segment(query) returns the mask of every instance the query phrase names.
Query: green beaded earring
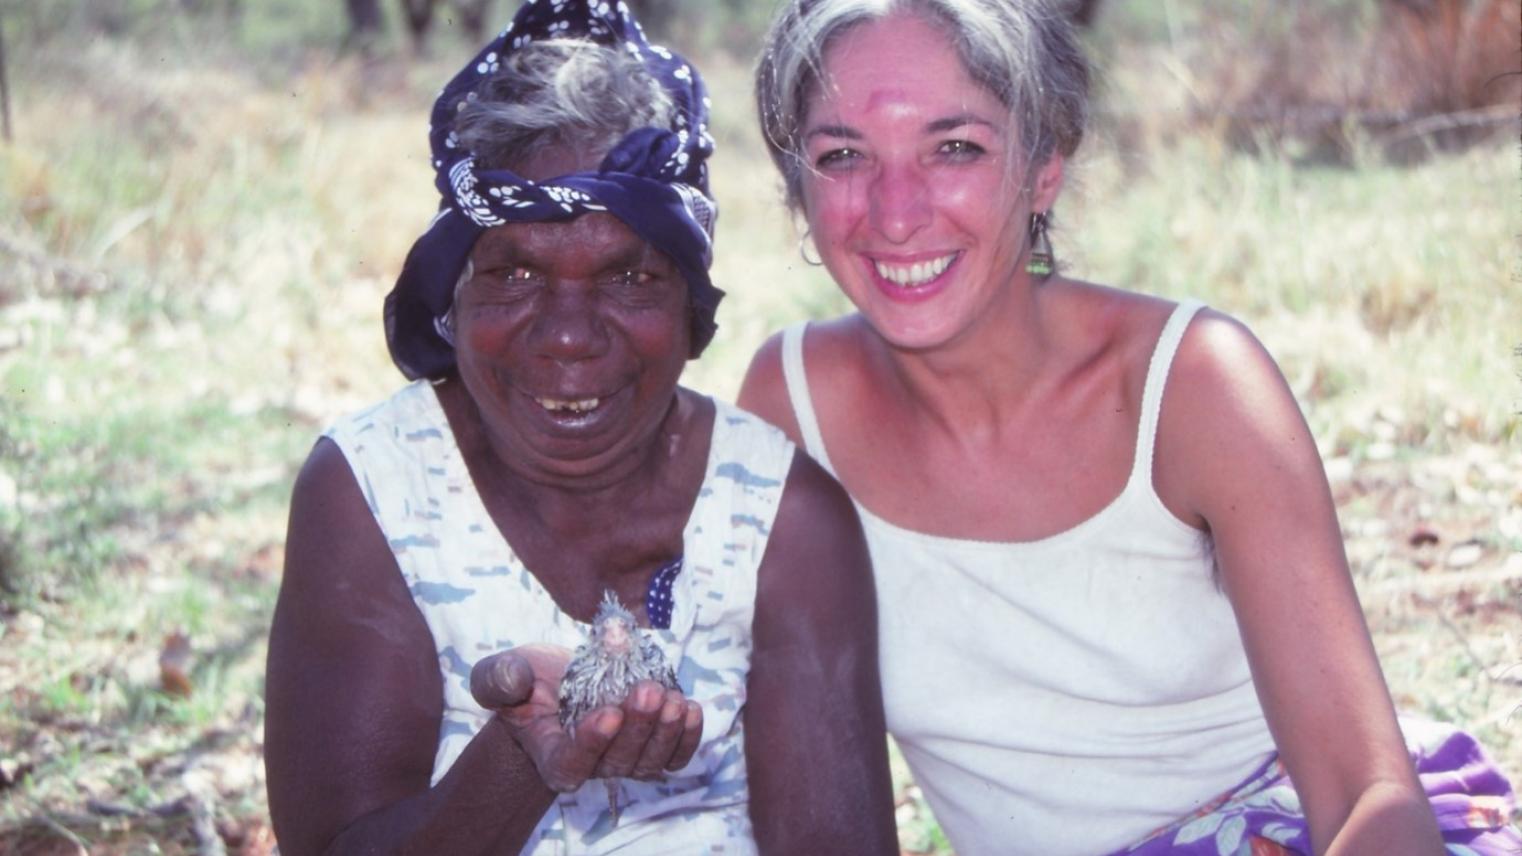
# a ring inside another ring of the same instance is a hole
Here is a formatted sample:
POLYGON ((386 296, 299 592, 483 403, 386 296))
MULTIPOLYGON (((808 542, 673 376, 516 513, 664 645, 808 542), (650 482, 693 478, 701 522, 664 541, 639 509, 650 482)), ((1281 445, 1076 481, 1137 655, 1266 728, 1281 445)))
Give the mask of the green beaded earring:
POLYGON ((1045 278, 1055 271, 1055 263, 1048 235, 1048 212, 1038 212, 1031 215, 1029 226, 1029 240, 1031 249, 1026 270, 1033 276, 1045 278))

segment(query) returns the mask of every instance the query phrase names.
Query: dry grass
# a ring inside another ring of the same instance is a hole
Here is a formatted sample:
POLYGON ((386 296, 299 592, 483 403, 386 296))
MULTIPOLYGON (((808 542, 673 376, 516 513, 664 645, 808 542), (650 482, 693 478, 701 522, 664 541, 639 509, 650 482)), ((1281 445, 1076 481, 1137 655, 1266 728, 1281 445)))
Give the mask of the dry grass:
MULTIPOLYGON (((267 852, 260 746, 263 637, 279 572, 288 484, 313 437, 330 418, 383 395, 399 382, 381 341, 380 301, 433 204, 422 120, 449 63, 307 59, 267 68, 209 51, 173 55, 135 42, 97 39, 72 50, 25 50, 12 63, 18 143, 0 149, 0 576, 17 587, 0 605, 0 851, 69 852, 59 826, 100 852, 188 852, 197 848, 192 796, 210 800, 220 836, 234 851, 267 852), (190 696, 163 692, 158 659, 165 638, 179 631, 191 641, 190 696)), ((1522 609, 1522 440, 1517 432, 1522 306, 1514 297, 1518 245, 1517 153, 1485 145, 1398 169, 1365 150, 1344 167, 1315 166, 1276 150, 1253 156, 1233 148, 1228 130, 1192 119, 1199 81, 1180 62, 1188 50, 1129 44, 1104 53, 1108 110, 1064 200, 1057 250, 1077 275, 1166 295, 1194 294, 1248 321, 1281 359, 1329 461, 1359 585, 1393 691, 1404 709, 1472 725, 1513 773, 1522 773, 1519 613, 1522 609)), ((844 302, 818 270, 803 265, 749 117, 744 66, 719 57, 703 64, 717 98, 715 184, 722 208, 715 280, 729 291, 715 347, 688 371, 690 385, 729 398, 760 339, 789 321, 839 312, 844 302)), ((945 849, 910 792, 901 811, 906 848, 945 849)))

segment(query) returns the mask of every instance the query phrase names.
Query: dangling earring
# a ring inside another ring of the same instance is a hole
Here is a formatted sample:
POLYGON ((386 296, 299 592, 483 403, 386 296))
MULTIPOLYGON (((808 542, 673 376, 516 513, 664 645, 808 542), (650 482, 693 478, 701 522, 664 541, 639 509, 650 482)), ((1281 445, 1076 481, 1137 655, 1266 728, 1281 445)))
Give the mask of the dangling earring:
POLYGON ((799 241, 799 252, 805 263, 810 266, 822 266, 822 259, 811 259, 807 254, 807 246, 811 239, 811 229, 807 229, 799 241))
POLYGON ((1048 212, 1038 212, 1031 215, 1029 226, 1029 241, 1031 249, 1027 265, 1027 273, 1037 277, 1046 277, 1052 274, 1055 268, 1054 259, 1048 236, 1048 212))

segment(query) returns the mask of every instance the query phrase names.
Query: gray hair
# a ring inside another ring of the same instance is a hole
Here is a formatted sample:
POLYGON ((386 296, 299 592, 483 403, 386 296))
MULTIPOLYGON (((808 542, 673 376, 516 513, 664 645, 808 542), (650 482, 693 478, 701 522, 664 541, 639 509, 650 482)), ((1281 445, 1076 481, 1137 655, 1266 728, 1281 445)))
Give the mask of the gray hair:
POLYGON ((1010 154, 1021 154, 1027 164, 1045 163, 1055 152, 1071 157, 1080 144, 1086 122, 1089 93, 1089 68, 1071 23, 1055 0, 790 0, 769 29, 756 72, 756 98, 763 135, 771 155, 785 180, 786 203, 796 211, 800 206, 803 169, 801 129, 809 103, 823 76, 823 57, 832 42, 853 27, 903 12, 921 15, 943 28, 970 76, 1007 106, 1014 129, 1010 154))
POLYGON ((503 56, 500 68, 485 80, 456 119, 454 129, 461 143, 485 169, 509 168, 549 148, 567 147, 597 156, 611 150, 629 131, 648 126, 669 127, 676 109, 671 97, 636 57, 617 49, 578 39, 552 39, 529 43, 503 56))

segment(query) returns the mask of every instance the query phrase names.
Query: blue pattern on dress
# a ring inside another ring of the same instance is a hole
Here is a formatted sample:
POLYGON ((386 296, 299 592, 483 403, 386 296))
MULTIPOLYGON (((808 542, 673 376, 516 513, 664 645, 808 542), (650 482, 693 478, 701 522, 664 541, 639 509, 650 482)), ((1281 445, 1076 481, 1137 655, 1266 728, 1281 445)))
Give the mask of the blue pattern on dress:
MULTIPOLYGON (((794 456, 794 446, 774 427, 717 401, 713 437, 703 483, 684 531, 681 557, 652 576, 646 607, 653 638, 676 668, 683 693, 703 706, 703 737, 691 763, 660 782, 619 781, 621 816, 616 827, 608 823, 608 796, 602 782, 591 782, 576 792, 559 796, 522 852, 539 856, 567 853, 753 854, 744 753, 744 718, 757 573, 794 456)), ((582 639, 586 626, 564 614, 497 529, 474 487, 431 383, 416 381, 382 403, 338 422, 327 434, 339 445, 360 482, 373 488, 367 499, 433 638, 443 682, 444 710, 432 781, 440 780, 491 714, 474 704, 467 680, 474 661, 507 647, 541 642, 573 649, 582 639)))

